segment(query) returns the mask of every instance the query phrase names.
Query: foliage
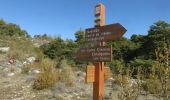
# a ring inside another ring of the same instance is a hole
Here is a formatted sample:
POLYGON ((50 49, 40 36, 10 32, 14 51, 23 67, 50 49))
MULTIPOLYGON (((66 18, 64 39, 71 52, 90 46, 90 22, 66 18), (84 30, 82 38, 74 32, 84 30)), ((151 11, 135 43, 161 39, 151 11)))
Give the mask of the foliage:
POLYGON ((113 42, 107 42, 107 45, 112 45, 113 59, 121 60, 122 59, 125 61, 129 61, 131 58, 133 50, 134 50, 138 47, 135 45, 136 44, 130 41, 126 38, 122 38, 118 40, 113 42))
POLYGON ((137 70, 138 66, 140 66, 142 71, 144 72, 142 73, 146 76, 144 77, 148 77, 149 75, 149 73, 151 73, 152 68, 158 64, 156 61, 150 59, 150 60, 134 59, 136 60, 130 61, 130 66, 133 67, 134 71, 133 75, 136 75, 137 74, 137 70))
POLYGON ((36 39, 47 40, 52 40, 52 38, 45 33, 44 34, 40 35, 42 34, 36 35, 34 35, 35 40, 36 39))
POLYGON ((116 75, 124 72, 125 68, 124 70, 125 66, 125 65, 123 61, 121 60, 122 61, 116 60, 115 60, 110 63, 110 67, 114 75, 115 73, 116 75))
POLYGON ((72 58, 75 48, 76 48, 76 44, 71 40, 67 39, 66 41, 63 40, 59 37, 56 38, 47 45, 45 45, 41 46, 42 51, 43 49, 44 54, 48 56, 48 57, 52 59, 56 59, 60 60, 65 58, 66 59, 72 60, 70 59, 72 58))
POLYGON ((75 42, 79 45, 82 45, 84 43, 85 39, 85 35, 84 31, 82 31, 81 29, 75 33, 75 38, 76 38, 75 42))
POLYGON ((170 42, 170 24, 167 23, 163 21, 159 21, 157 22, 153 25, 150 28, 148 32, 148 35, 144 37, 145 39, 144 38, 145 42, 143 43, 142 43, 141 47, 137 50, 138 54, 138 56, 137 54, 138 58, 147 59, 156 59, 155 50, 156 49, 158 48, 163 49, 165 43, 167 43, 169 46, 170 42))
POLYGON ((63 50, 65 47, 64 41, 59 37, 56 38, 51 42, 47 45, 45 45, 41 47, 44 52, 44 54, 48 56, 49 58, 53 59, 57 58, 55 59, 59 59, 63 57, 63 50))
POLYGON ((17 36, 26 37, 30 37, 30 36, 26 31, 21 29, 18 25, 11 23, 6 23, 4 20, 0 19, 0 35, 11 36, 17 36))

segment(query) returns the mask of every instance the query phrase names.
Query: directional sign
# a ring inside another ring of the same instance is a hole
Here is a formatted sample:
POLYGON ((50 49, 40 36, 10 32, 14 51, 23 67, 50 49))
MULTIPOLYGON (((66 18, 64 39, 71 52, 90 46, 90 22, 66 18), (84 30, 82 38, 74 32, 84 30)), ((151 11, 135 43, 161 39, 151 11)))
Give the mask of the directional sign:
POLYGON ((77 53, 76 57, 78 60, 87 61, 94 61, 92 62, 101 61, 111 61, 112 59, 112 46, 103 46, 99 47, 87 48, 80 48, 78 52, 77 53))
POLYGON ((93 83, 95 80, 95 66, 93 65, 88 65, 86 69, 86 78, 85 76, 86 80, 86 83, 93 83))
MULTIPOLYGON (((86 78, 85 79, 86 83, 91 83, 95 82, 95 66, 93 65, 88 65, 86 69, 86 78)), ((110 67, 104 67, 104 80, 108 80, 111 76, 111 72, 110 67)))
POLYGON ((99 27, 91 28, 86 29, 85 36, 85 38, 86 42, 99 41, 115 40, 121 38, 122 36, 126 31, 126 30, 121 24, 117 23, 116 24, 112 24, 99 27))

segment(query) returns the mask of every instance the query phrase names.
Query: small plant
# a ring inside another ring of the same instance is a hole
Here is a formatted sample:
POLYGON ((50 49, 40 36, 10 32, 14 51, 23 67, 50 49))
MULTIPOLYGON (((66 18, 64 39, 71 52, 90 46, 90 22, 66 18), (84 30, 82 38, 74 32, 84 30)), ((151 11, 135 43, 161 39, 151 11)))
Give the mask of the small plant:
POLYGON ((166 45, 165 45, 163 49, 159 49, 159 48, 156 50, 155 51, 157 64, 153 67, 150 75, 146 82, 147 82, 147 86, 149 93, 153 94, 159 98, 163 98, 165 100, 169 100, 170 98, 170 80, 169 63, 170 51, 170 47, 166 45))
POLYGON ((138 77, 139 78, 140 78, 139 74, 140 75, 138 72, 137 78, 138 76, 137 80, 133 79, 132 78, 132 74, 134 70, 135 69, 131 69, 130 66, 129 66, 125 75, 122 74, 118 76, 121 76, 120 81, 119 79, 121 90, 119 94, 118 93, 118 98, 121 100, 136 100, 139 94, 140 89, 140 85, 138 77))
POLYGON ((158 68, 159 68, 157 72, 157 76, 160 82, 161 87, 161 91, 160 95, 165 99, 170 99, 170 91, 167 91, 170 89, 169 85, 170 83, 170 79, 169 66, 170 68, 169 64, 170 60, 169 62, 170 56, 170 45, 167 45, 165 42, 164 48, 162 50, 158 48, 155 52, 156 54, 157 59, 156 59, 158 63, 157 69, 158 68))
POLYGON ((32 64, 27 64, 29 65, 24 65, 22 68, 22 73, 25 74, 26 74, 31 70, 32 64))

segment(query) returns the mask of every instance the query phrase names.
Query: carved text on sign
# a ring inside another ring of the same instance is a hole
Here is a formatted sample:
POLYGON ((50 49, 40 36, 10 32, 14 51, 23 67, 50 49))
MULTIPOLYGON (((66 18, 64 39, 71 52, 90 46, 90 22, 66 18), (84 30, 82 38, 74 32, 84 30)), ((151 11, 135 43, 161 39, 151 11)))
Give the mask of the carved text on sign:
POLYGON ((86 29, 85 36, 86 43, 87 42, 95 41, 99 41, 114 40, 119 39, 126 31, 126 30, 123 26, 118 23, 114 24, 112 24, 99 27, 91 28, 86 29))
POLYGON ((112 57, 112 46, 103 46, 101 47, 86 48, 80 48, 80 49, 77 54, 77 56, 78 60, 89 61, 111 61, 112 57))

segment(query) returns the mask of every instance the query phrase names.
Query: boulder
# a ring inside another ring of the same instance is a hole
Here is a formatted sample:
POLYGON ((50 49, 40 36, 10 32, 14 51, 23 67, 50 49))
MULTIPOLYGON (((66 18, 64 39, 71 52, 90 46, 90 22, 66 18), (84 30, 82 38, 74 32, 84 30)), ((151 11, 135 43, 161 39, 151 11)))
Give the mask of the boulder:
POLYGON ((10 47, 0 47, 0 52, 7 53, 10 49, 10 47))

